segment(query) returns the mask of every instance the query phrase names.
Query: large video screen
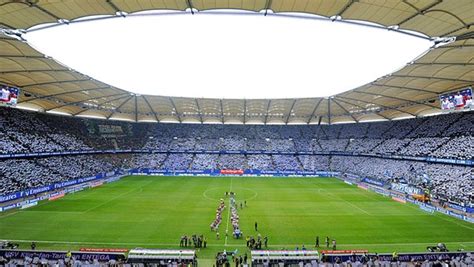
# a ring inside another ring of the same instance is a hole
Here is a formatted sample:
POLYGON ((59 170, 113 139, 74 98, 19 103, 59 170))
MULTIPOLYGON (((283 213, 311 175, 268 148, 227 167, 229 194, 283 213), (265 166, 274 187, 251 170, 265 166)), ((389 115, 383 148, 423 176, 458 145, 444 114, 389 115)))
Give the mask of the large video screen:
POLYGON ((0 84, 0 105, 13 106, 17 104, 18 97, 20 92, 20 89, 15 87, 8 86, 0 84))
POLYGON ((472 89, 473 88, 469 87, 456 92, 454 92, 446 94, 440 96, 441 108, 446 111, 453 110, 457 110, 472 109, 474 108, 474 104, 472 98, 472 89))

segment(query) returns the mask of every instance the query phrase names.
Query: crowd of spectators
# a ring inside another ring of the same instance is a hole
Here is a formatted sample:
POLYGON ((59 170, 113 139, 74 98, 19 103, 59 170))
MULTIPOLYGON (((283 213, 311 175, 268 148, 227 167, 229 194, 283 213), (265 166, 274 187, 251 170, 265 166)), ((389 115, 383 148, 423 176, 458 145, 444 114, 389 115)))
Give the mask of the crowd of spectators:
POLYGON ((78 178, 82 178, 94 176, 99 173, 110 172, 121 167, 117 162, 104 155, 80 155, 74 156, 51 157, 31 159, 12 159, 2 160, 0 166, 0 195, 4 195, 15 192, 69 180, 78 178))
POLYGON ((89 176, 119 168, 145 168, 179 170, 188 169, 253 169, 282 171, 291 170, 329 170, 346 172, 388 181, 403 179, 413 184, 423 185, 439 196, 464 202, 472 200, 473 184, 473 168, 443 164, 425 163, 420 161, 394 160, 375 157, 341 156, 328 156, 325 152, 346 152, 423 157, 433 157, 459 159, 473 159, 474 143, 474 112, 460 113, 396 121, 353 124, 293 126, 152 124, 142 124, 74 118, 35 113, 14 109, 0 108, 0 154, 102 150, 117 150, 138 149, 150 152, 154 150, 161 153, 149 153, 63 156, 8 159, 1 160, 0 171, 0 194, 4 194, 65 180, 89 176), (258 150, 269 152, 316 152, 324 155, 262 154, 242 154, 241 151, 254 151, 258 150), (224 150, 238 152, 230 154, 224 153, 218 154, 206 153, 205 150, 220 151, 224 150), (177 154, 169 151, 188 151, 177 154), (198 149, 201 153, 192 153, 198 149))
POLYGON ((0 135, 2 139, 0 146, 0 154, 18 153, 99 150, 109 149, 116 150, 136 149, 165 151, 174 150, 184 150, 188 151, 199 150, 254 151, 258 150, 292 152, 352 152, 374 154, 392 154, 408 156, 429 156, 445 158, 472 159, 474 116, 474 112, 458 113, 423 118, 386 122, 334 125, 284 126, 233 125, 139 124, 72 118, 34 113, 18 110, 1 108, 0 113, 0 135))

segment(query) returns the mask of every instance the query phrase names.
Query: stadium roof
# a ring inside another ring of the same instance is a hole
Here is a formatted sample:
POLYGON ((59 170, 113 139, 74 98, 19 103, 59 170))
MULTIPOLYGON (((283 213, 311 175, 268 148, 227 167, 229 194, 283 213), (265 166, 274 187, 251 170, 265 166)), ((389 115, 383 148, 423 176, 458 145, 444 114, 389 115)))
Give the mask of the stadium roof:
POLYGON ((440 112, 437 95, 474 85, 474 31, 470 28, 474 23, 474 1, 468 0, 371 1, 363 0, 236 0, 225 1, 193 0, 132 1, 118 0, 78 1, 58 1, 33 0, 29 1, 0 1, 0 26, 5 34, 0 34, 0 82, 20 87, 23 93, 20 97, 18 106, 49 112, 65 113, 77 116, 88 116, 136 121, 226 123, 310 124, 352 122, 419 116, 440 112), (212 12, 231 9, 271 16, 297 16, 298 12, 316 15, 315 19, 325 19, 374 27, 382 27, 408 34, 415 32, 423 33, 437 44, 424 54, 398 71, 382 77, 371 83, 327 98, 267 99, 254 100, 236 99, 212 99, 140 95, 116 88, 75 71, 38 52, 21 39, 21 32, 36 29, 39 24, 52 23, 44 27, 84 20, 102 19, 120 16, 133 16, 135 12, 150 10, 168 10, 179 13, 212 12))

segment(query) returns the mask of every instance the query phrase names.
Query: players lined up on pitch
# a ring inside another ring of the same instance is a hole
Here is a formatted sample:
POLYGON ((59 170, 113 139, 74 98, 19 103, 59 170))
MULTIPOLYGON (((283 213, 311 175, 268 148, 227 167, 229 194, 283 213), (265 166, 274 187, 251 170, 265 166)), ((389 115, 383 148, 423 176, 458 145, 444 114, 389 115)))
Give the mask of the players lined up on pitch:
POLYGON ((239 217, 236 204, 235 198, 235 194, 232 192, 231 191, 230 197, 231 221, 233 228, 233 237, 237 239, 241 238, 243 234, 244 233, 240 230, 239 221, 239 217))
POLYGON ((221 199, 219 205, 216 210, 216 216, 214 220, 210 225, 211 231, 218 231, 219 225, 221 224, 222 220, 222 215, 223 211, 225 208, 225 204, 223 199, 221 199))

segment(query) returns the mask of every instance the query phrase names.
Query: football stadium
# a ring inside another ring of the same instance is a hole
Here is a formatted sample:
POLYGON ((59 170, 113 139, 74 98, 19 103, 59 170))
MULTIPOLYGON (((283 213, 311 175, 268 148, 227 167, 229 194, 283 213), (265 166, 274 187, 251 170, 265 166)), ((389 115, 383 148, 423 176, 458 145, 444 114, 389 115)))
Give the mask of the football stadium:
POLYGON ((468 0, 133 0, 0 0, 0 266, 376 266, 474 266, 474 105, 471 94, 474 83, 474 1, 468 0), (378 54, 384 34, 392 36, 389 48, 378 54), (68 59, 71 55, 84 62, 87 68, 99 70, 98 74, 68 59), (150 91, 138 91, 148 86, 140 82, 151 80, 150 91), (122 38, 108 43, 115 33, 122 38), (350 50, 361 45, 366 51, 350 50), (114 59, 102 58, 109 51, 114 59), (126 23, 135 23, 128 33, 126 23), (344 34, 334 27, 348 28, 344 34), (364 36, 374 31, 375 39, 364 36), (121 83, 127 77, 133 85, 121 83), (74 44, 84 51, 72 50, 74 44))

